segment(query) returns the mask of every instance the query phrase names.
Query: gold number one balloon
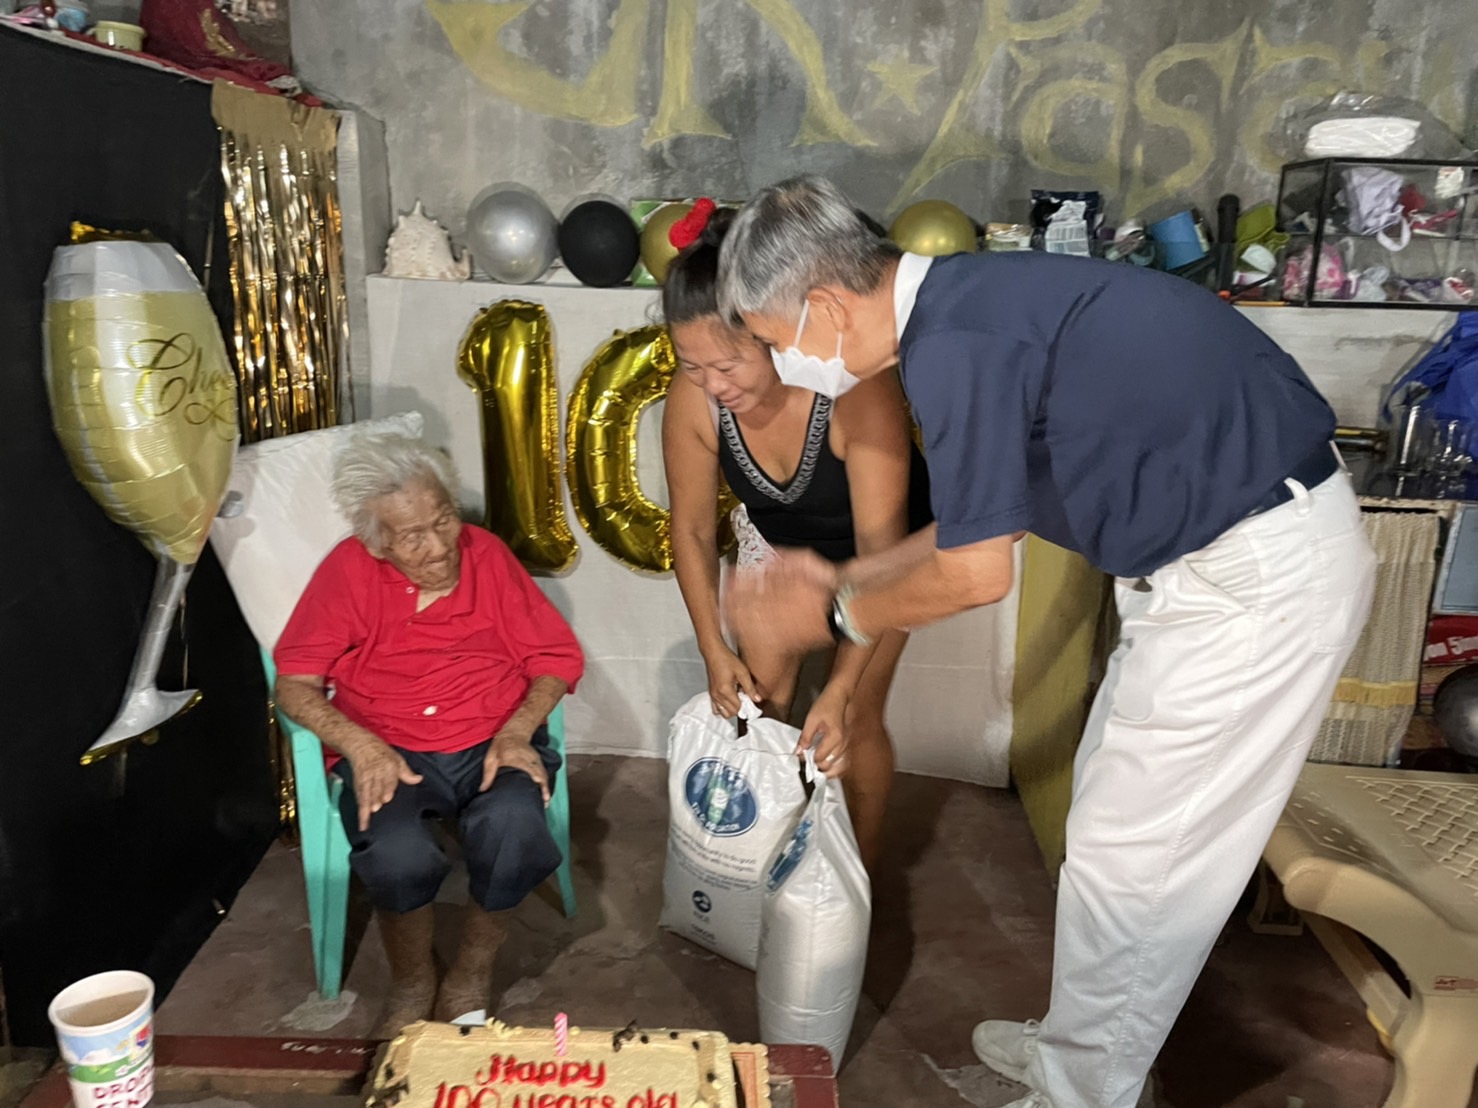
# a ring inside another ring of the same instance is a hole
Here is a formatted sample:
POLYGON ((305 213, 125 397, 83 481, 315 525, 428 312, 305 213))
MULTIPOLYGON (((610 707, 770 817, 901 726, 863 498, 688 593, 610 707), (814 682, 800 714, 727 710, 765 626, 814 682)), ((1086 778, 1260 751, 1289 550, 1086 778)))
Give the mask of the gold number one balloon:
POLYGON ((578 549, 564 514, 560 485, 557 394, 549 318, 543 305, 508 299, 488 307, 474 319, 459 348, 458 376, 480 396, 486 505, 485 526, 504 540, 528 569, 556 573, 570 568, 578 549))
POLYGON ((104 241, 61 247, 55 253, 46 288, 46 372, 55 428, 76 476, 113 520, 133 530, 158 561, 158 570, 146 620, 122 704, 113 723, 83 756, 84 763, 159 726, 199 699, 195 689, 164 693, 154 686, 169 628, 224 494, 237 438, 236 386, 216 320, 200 285, 179 255, 162 242, 104 241))

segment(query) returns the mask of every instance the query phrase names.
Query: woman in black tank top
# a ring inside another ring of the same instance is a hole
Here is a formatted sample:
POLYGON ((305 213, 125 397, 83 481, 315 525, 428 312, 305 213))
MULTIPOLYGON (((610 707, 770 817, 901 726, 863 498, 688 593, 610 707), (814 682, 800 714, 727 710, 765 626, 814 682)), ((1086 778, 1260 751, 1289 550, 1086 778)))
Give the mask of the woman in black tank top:
MULTIPOLYGON (((892 374, 866 382, 837 400, 781 384, 767 347, 720 317, 715 294, 718 253, 732 213, 718 210, 669 268, 663 294, 665 314, 680 364, 664 409, 663 440, 672 514, 672 537, 677 578, 705 661, 714 711, 728 718, 737 714, 741 689, 774 718, 788 718, 803 658, 761 641, 739 643, 737 655, 723 638, 719 613, 719 564, 715 507, 723 478, 741 502, 733 523, 741 541, 740 566, 762 562, 773 547, 807 547, 836 562, 889 547, 930 522, 926 471, 916 449, 909 451, 910 425, 900 386, 892 374)), ((893 773, 893 751, 884 723, 887 694, 907 635, 892 631, 869 649, 844 642, 832 662, 828 682, 804 721, 802 745, 814 745, 819 769, 842 778, 863 862, 871 870, 879 849, 882 819, 893 773)))

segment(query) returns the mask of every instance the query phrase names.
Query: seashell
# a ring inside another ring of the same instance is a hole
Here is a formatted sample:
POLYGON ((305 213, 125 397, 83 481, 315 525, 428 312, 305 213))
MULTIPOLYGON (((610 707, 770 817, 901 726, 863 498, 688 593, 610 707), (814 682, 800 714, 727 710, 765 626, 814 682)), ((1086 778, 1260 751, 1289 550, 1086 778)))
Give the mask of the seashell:
POLYGON ((400 215, 387 244, 384 276, 442 280, 466 280, 470 276, 471 256, 465 249, 459 259, 453 255, 448 232, 436 221, 425 214, 418 198, 412 211, 400 215))

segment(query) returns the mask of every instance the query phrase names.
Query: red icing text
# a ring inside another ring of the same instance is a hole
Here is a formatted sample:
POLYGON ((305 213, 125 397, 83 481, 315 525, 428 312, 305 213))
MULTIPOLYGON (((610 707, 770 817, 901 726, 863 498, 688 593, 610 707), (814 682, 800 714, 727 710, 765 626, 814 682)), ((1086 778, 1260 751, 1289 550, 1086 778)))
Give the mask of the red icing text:
POLYGON ((593 1095, 586 1090, 602 1090, 607 1084, 606 1064, 577 1061, 519 1061, 516 1056, 492 1054, 486 1069, 478 1069, 471 1084, 450 1084, 443 1082, 438 1086, 434 1108, 505 1108, 500 1086, 535 1086, 541 1089, 553 1087, 560 1091, 528 1092, 519 1089, 506 1104, 506 1108, 679 1108, 676 1093, 659 1093, 652 1089, 632 1095, 624 1103, 618 1096, 609 1094, 593 1095))

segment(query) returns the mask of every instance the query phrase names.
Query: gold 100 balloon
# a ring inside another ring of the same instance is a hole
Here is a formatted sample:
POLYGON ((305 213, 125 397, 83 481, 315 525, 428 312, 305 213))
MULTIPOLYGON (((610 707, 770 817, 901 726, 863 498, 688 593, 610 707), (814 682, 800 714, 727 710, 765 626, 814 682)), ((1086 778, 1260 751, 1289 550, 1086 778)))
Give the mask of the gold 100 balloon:
MULTIPOLYGON (((480 394, 487 529, 500 536, 531 571, 557 574, 572 567, 579 549, 564 512, 559 475, 564 468, 577 518, 598 545, 632 569, 663 574, 673 568, 670 512, 644 495, 636 473, 637 429, 643 410, 665 396, 678 363, 665 329, 654 325, 616 334, 599 348, 585 366, 569 398, 564 464, 560 458, 557 389, 550 321, 543 305, 508 299, 489 306, 475 318, 459 346, 458 376, 480 394)), ((726 518, 737 502, 725 489, 718 506, 721 543, 732 542, 726 518)))

